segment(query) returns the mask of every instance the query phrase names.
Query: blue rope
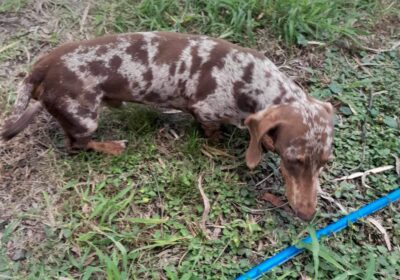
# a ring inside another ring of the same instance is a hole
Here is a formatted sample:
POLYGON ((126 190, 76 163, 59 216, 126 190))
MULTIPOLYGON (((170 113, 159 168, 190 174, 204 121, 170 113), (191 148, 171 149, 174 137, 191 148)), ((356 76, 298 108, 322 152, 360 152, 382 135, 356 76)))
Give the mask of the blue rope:
MULTIPOLYGON (((400 199, 400 187, 387 195, 351 213, 335 222, 316 232, 318 240, 322 237, 328 236, 332 234, 340 231, 356 221, 369 215, 379 210, 400 199)), ((292 245, 270 258, 261 263, 236 279, 237 280, 253 280, 257 279, 273 268, 288 261, 303 251, 305 249, 296 247, 296 245, 292 245)), ((309 236, 299 242, 311 243, 311 237, 309 236)))

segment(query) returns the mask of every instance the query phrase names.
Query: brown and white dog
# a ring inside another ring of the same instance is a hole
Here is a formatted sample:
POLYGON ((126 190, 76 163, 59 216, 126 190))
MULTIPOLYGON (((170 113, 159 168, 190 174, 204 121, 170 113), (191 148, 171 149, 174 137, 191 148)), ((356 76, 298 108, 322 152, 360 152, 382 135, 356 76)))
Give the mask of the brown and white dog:
POLYGON ((223 40, 202 36, 163 32, 145 32, 138 33, 106 36, 91 40, 64 44, 38 60, 30 73, 21 84, 12 114, 1 134, 3 139, 9 140, 26 127, 37 112, 44 108, 59 121, 64 130, 72 150, 85 149, 118 155, 126 147, 122 141, 95 142, 90 138, 97 127, 101 102, 114 106, 129 101, 177 109, 191 113, 204 129, 207 137, 217 137, 220 124, 227 123, 249 130, 251 139, 246 154, 247 165, 252 169, 260 162, 263 146, 281 155, 281 169, 285 182, 287 196, 290 204, 298 216, 308 221, 315 213, 317 200, 318 174, 330 156, 333 136, 333 107, 328 103, 319 101, 309 96, 285 75, 265 56, 253 50, 235 45, 223 40), (31 98, 38 101, 28 106, 31 98))

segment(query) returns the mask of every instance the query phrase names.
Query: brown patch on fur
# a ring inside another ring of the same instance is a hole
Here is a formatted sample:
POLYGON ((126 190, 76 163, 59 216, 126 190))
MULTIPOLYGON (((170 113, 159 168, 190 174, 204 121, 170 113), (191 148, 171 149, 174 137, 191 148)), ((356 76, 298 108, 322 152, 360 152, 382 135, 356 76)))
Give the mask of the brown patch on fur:
POLYGON ((241 81, 236 81, 233 85, 233 93, 235 97, 239 95, 241 93, 241 89, 243 88, 245 84, 241 81))
POLYGON ((145 100, 149 102, 154 102, 156 103, 162 101, 162 99, 159 93, 155 92, 156 91, 152 91, 148 93, 144 96, 144 100, 145 100))
POLYGON ((251 83, 252 81, 253 74, 254 68, 254 63, 252 63, 254 62, 250 63, 245 67, 243 77, 242 79, 247 83, 251 83))
POLYGON ((199 79, 199 84, 196 91, 195 98, 196 96, 196 101, 200 101, 205 99, 208 95, 213 93, 217 86, 215 79, 212 75, 212 68, 217 67, 223 68, 223 60, 230 50, 220 45, 216 45, 212 50, 209 57, 209 60, 202 65, 201 73, 199 79))
POLYGON ((143 80, 151 84, 151 82, 153 79, 153 74, 151 69, 149 69, 149 70, 143 73, 143 80))
POLYGON ((95 76, 106 76, 108 75, 108 71, 102 61, 92 61, 88 63, 87 62, 88 70, 95 76))
POLYGON ((103 98, 103 102, 108 106, 110 107, 117 108, 121 107, 123 103, 123 101, 114 99, 107 98, 103 98))
POLYGON ((57 99, 61 97, 59 96, 69 95, 71 98, 76 99, 82 94, 82 86, 83 88, 82 80, 78 79, 77 75, 62 64, 55 64, 50 66, 45 78, 42 83, 44 88, 43 93, 41 98, 52 100, 51 102, 57 103, 57 99), (60 94, 57 93, 64 93, 60 94))
POLYGON ((158 48, 163 51, 157 53, 153 61, 158 64, 170 64, 174 63, 188 45, 189 41, 188 42, 189 37, 180 36, 180 34, 171 33, 163 32, 158 32, 163 38, 155 38, 158 40, 159 46, 158 48), (174 44, 169 44, 170 40, 174 40, 174 44))
POLYGON ((108 76, 107 80, 103 82, 100 86, 100 90, 101 88, 105 93, 106 97, 108 97, 114 99, 124 100, 128 100, 131 98, 130 95, 129 83, 127 79, 121 75, 117 74, 112 74, 108 76))
POLYGON ((184 72, 186 68, 186 63, 184 62, 182 62, 179 68, 179 74, 185 73, 184 72))
POLYGON ((295 98, 293 97, 288 97, 290 98, 286 98, 284 99, 285 103, 291 103, 295 101, 295 98))
POLYGON ((280 81, 279 80, 279 84, 280 96, 281 98, 287 94, 287 91, 283 85, 284 84, 280 81))
POLYGON ((277 97, 273 100, 273 104, 275 104, 276 105, 281 103, 282 99, 281 97, 277 97))
POLYGON ((201 63, 201 59, 199 55, 198 54, 198 46, 195 46, 191 48, 192 65, 191 64, 190 73, 190 77, 192 77, 200 68, 201 63))
POLYGON ((251 83, 254 69, 254 63, 249 63, 245 68, 243 72, 242 81, 236 81, 233 85, 233 94, 235 98, 238 107, 241 111, 246 112, 254 113, 256 111, 257 107, 257 103, 251 96, 251 95, 246 92, 242 91, 246 83, 251 83))
POLYGON ((186 90, 186 86, 187 80, 183 80, 179 79, 178 84, 178 89, 179 95, 182 95, 186 90))
POLYGON ((109 62, 109 64, 112 70, 114 71, 118 70, 122 63, 122 59, 117 55, 114 55, 112 59, 109 62))
POLYGON ((256 110, 257 104, 255 100, 253 99, 248 95, 240 93, 240 94, 237 95, 236 100, 238 108, 244 112, 254 113, 256 110))
POLYGON ((171 64, 169 68, 169 74, 172 76, 174 76, 176 71, 176 64, 175 62, 171 64))
POLYGON ((142 63, 143 64, 148 64, 149 61, 147 48, 146 43, 143 39, 143 36, 139 34, 134 34, 136 35, 131 35, 130 38, 133 42, 130 46, 126 48, 126 54, 127 52, 131 56, 134 61, 138 61, 142 63))

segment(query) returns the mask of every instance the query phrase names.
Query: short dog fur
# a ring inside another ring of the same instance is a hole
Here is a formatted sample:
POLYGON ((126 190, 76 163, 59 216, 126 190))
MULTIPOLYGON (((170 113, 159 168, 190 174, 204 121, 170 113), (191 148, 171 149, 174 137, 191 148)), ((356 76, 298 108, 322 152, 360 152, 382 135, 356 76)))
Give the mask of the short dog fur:
POLYGON ((162 32, 144 32, 106 36, 91 40, 64 44, 39 59, 34 65, 32 70, 22 82, 19 88, 17 100, 10 118, 1 134, 3 139, 9 140, 21 131, 43 107, 58 120, 65 132, 71 150, 87 149, 112 154, 120 154, 125 147, 122 141, 96 142, 90 138, 97 127, 101 102, 115 106, 127 101, 177 109, 191 113, 202 126, 208 137, 217 138, 220 124, 225 123, 248 129, 250 133, 250 142, 246 154, 247 165, 253 169, 261 159, 262 146, 281 155, 281 169, 285 182, 287 196, 290 204, 298 216, 306 220, 311 219, 315 213, 317 201, 318 178, 321 168, 330 156, 333 137, 333 107, 328 103, 319 101, 309 96, 263 55, 253 50, 241 47, 222 40, 203 36, 162 32), (31 97, 37 101, 29 106, 31 97))

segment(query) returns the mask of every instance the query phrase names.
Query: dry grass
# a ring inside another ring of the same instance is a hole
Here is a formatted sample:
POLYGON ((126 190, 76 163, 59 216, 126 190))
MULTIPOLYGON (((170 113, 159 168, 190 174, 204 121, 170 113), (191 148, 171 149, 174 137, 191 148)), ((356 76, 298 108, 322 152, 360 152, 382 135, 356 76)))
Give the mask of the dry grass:
MULTIPOLYGON (((0 222, 7 223, 14 221, 19 221, 17 233, 18 238, 11 241, 7 245, 8 253, 10 257, 19 249, 31 250, 45 238, 44 227, 54 225, 58 207, 60 203, 60 194, 64 185, 63 178, 64 171, 58 160, 63 151, 58 149, 62 143, 58 140, 59 128, 51 116, 43 111, 27 129, 13 140, 6 143, 0 141, 0 222), (51 199, 47 204, 44 199, 46 195, 51 199)), ((14 92, 18 83, 17 75, 21 72, 26 72, 31 64, 35 61, 40 53, 44 53, 55 44, 79 37, 79 31, 70 26, 74 19, 66 16, 65 8, 61 5, 67 5, 66 1, 52 1, 42 0, 40 1, 32 1, 20 11, 0 14, 0 45, 6 46, 0 54, 1 65, 0 72, 0 127, 2 127, 9 109, 15 98, 14 92)), ((80 1, 71 1, 70 8, 78 15, 81 10, 80 1)))

